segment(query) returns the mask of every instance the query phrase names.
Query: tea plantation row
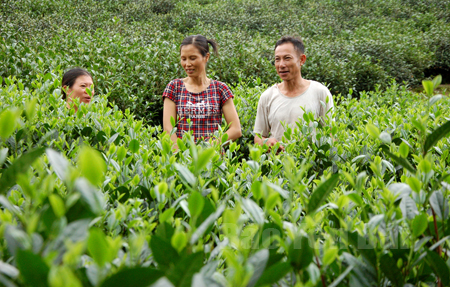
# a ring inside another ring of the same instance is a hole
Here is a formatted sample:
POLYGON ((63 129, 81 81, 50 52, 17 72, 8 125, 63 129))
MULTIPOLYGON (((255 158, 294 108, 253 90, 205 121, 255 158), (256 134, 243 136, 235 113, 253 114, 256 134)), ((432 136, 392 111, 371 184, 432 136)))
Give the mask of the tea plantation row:
POLYGON ((301 35, 306 43, 308 59, 303 71, 306 77, 328 84, 334 94, 346 94, 350 88, 357 94, 375 89, 378 84, 384 90, 392 78, 398 82, 418 85, 425 76, 443 74, 444 81, 449 81, 450 63, 450 0, 390 1, 280 0, 276 1, 234 0, 215 1, 197 0, 184 1, 172 0, 147 1, 143 0, 122 1, 96 0, 81 1, 41 0, 0 1, 0 77, 17 76, 29 85, 39 73, 43 74, 80 66, 92 71, 98 91, 104 94, 110 93, 109 97, 123 112, 127 107, 139 118, 150 124, 158 124, 162 106, 160 96, 169 80, 185 75, 179 64, 179 45, 184 37, 193 34, 203 34, 218 41, 221 55, 212 58, 209 64, 209 75, 231 85, 254 78, 260 78, 263 83, 272 84, 278 79, 272 64, 274 42, 282 35, 291 34, 301 35))
MULTIPOLYGON (((429 95, 415 94, 392 82, 387 90, 361 93, 359 101, 349 96, 341 97, 335 111, 335 120, 321 127, 312 115, 306 115, 295 130, 289 129, 285 134, 286 152, 277 155, 259 146, 248 145, 249 156, 242 155, 240 144, 233 143, 223 151, 216 142, 195 144, 187 137, 179 141, 180 152, 172 152, 170 136, 161 133, 161 128, 144 125, 127 110, 123 114, 116 105, 110 108, 105 95, 100 95, 89 105, 82 105, 76 113, 67 109, 60 95, 60 69, 53 74, 37 74, 32 82, 18 78, 5 78, 0 94, 0 283, 5 286, 212 286, 384 286, 449 286, 450 217, 449 213, 450 173, 449 140, 450 120, 447 113, 450 102, 448 97, 432 96, 434 83, 425 82, 429 95), (310 129, 317 126, 317 137, 311 140, 310 129)), ((258 97, 267 86, 255 81, 232 87, 245 136, 250 137, 258 97)))

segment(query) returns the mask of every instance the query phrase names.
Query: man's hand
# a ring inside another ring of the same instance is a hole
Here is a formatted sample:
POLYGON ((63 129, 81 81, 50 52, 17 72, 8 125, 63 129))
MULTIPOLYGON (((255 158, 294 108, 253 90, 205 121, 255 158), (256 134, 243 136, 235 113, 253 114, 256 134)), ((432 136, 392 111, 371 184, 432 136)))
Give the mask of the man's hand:
MULTIPOLYGON (((274 138, 268 138, 266 142, 264 143, 266 144, 271 148, 279 142, 274 138)), ((285 151, 285 147, 284 146, 280 144, 278 150, 277 149, 277 154, 282 151, 284 152, 285 151)))
MULTIPOLYGON (((260 137, 256 135, 254 139, 254 142, 262 146, 262 145, 266 144, 267 145, 271 148, 278 143, 278 142, 279 141, 274 138, 270 138, 260 137)), ((280 144, 279 149, 278 147, 277 153, 282 152, 280 151, 285 151, 285 147, 280 144)))

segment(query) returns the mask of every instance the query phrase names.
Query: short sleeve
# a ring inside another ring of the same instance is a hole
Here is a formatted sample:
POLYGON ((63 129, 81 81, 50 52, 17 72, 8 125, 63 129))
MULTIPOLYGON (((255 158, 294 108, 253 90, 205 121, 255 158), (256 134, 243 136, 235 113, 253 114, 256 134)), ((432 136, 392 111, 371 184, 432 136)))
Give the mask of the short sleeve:
POLYGON ((325 98, 326 104, 325 116, 326 115, 331 116, 331 112, 329 112, 330 109, 334 109, 334 105, 333 98, 331 92, 327 89, 325 98))
POLYGON ((229 88, 225 83, 219 82, 218 81, 220 94, 221 95, 220 104, 222 107, 225 103, 225 102, 231 98, 234 98, 234 96, 229 88))
POLYGON ((324 100, 322 104, 321 102, 320 114, 318 115, 322 118, 326 118, 325 117, 332 119, 330 120, 334 120, 333 115, 334 103, 332 95, 330 91, 324 86, 325 92, 324 90, 324 94, 322 98, 324 100))
POLYGON ((175 102, 176 102, 177 96, 177 85, 176 80, 172 80, 166 87, 163 93, 162 97, 163 101, 165 97, 166 97, 175 102))
POLYGON ((255 122, 254 130, 253 130, 255 134, 259 134, 265 138, 269 137, 270 129, 270 127, 268 117, 268 110, 266 104, 264 100, 263 94, 260 98, 258 104, 256 117, 255 122))
POLYGON ((328 91, 327 108, 327 114, 334 122, 334 117, 332 115, 334 108, 334 103, 333 98, 330 92, 328 91), (331 110, 333 111, 328 111, 331 110))

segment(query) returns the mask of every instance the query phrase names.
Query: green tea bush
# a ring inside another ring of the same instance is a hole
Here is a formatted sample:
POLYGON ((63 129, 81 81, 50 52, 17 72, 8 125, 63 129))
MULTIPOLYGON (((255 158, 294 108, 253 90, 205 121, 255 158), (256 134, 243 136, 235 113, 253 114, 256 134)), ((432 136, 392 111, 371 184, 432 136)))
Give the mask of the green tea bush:
POLYGON ((341 97, 334 113, 335 121, 327 122, 322 128, 309 113, 283 136, 286 152, 278 154, 264 147, 247 145, 246 139, 250 139, 259 94, 268 87, 258 80, 233 87, 237 108, 243 123, 244 141, 230 144, 223 152, 221 146, 214 142, 195 145, 188 136, 178 141, 179 153, 172 152, 170 138, 156 127, 147 127, 127 110, 123 114, 117 106, 109 107, 106 94, 95 97, 93 104, 80 106, 78 112, 67 109, 60 96, 59 81, 62 70, 39 75, 29 85, 18 78, 6 78, 0 90, 0 206, 0 281, 7 286, 59 286, 69 279, 76 286, 120 286, 125 281, 134 286, 147 286, 154 283, 177 286, 253 286, 309 284, 315 285, 354 286, 421 284, 448 284, 449 267, 446 263, 450 220, 448 212, 450 167, 447 109, 450 103, 448 98, 431 94, 436 83, 424 82, 428 96, 413 93, 392 82, 387 90, 362 93, 358 101, 350 96, 341 97), (317 126, 316 138, 311 139, 311 126, 317 126), (241 155, 242 143, 248 150, 248 156, 241 155))
POLYGON ((355 1, 109 1, 0 1, 0 285, 12 286, 275 286, 450 286, 449 242, 450 145, 449 98, 433 92, 441 80, 423 81, 425 94, 416 94, 391 79, 413 84, 420 81, 427 69, 447 69, 445 47, 448 1, 355 1), (211 58, 208 75, 228 83, 232 89, 244 136, 235 143, 226 144, 222 126, 215 136, 223 141, 194 143, 189 135, 178 140, 179 152, 173 152, 170 138, 158 124, 162 103, 160 96, 169 80, 185 75, 178 63, 179 44, 186 35, 201 33, 219 41, 220 56, 211 58), (308 61, 303 70, 306 77, 327 83, 335 95, 334 121, 320 122, 308 113, 285 133, 282 141, 286 151, 279 154, 265 146, 253 145, 252 131, 260 93, 279 80, 271 64, 274 42, 281 34, 301 34, 307 46, 308 61), (60 83, 64 70, 78 65, 92 72, 97 93, 90 105, 81 104, 77 112, 68 108, 61 98, 60 83))
POLYGON ((358 96, 362 91, 371 91, 378 85, 384 90, 391 79, 411 85, 419 85, 424 76, 442 74, 445 82, 448 77, 447 44, 449 40, 447 14, 448 1, 423 1, 417 4, 409 1, 373 1, 369 2, 339 1, 231 1, 145 1, 141 0, 125 1, 4 1, 0 3, 1 32, 0 77, 18 76, 22 79, 33 79, 37 74, 50 72, 58 68, 66 69, 76 66, 81 66, 100 76, 96 82, 98 88, 123 111, 129 107, 136 116, 150 124, 159 123, 162 105, 160 98, 166 84, 174 78, 184 76, 178 60, 179 45, 184 37, 191 34, 203 34, 218 41, 220 48, 220 56, 211 60, 208 70, 211 76, 232 85, 258 78, 264 83, 272 84, 279 80, 271 65, 274 43, 281 35, 292 34, 301 35, 306 43, 308 59, 304 69, 304 75, 309 78, 327 83, 334 95, 346 94, 350 87, 358 96))

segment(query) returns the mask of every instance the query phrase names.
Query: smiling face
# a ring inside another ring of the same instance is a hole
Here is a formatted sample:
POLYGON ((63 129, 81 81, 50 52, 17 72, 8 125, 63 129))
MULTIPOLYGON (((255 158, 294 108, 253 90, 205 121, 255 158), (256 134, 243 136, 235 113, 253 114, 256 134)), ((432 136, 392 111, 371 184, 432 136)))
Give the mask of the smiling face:
POLYGON ((296 78, 301 77, 301 66, 305 63, 306 59, 306 55, 300 53, 295 49, 293 44, 289 42, 278 46, 275 50, 275 67, 278 74, 283 81, 288 81, 296 78))
POLYGON ((93 97, 94 93, 93 82, 91 77, 87 75, 80 75, 75 81, 71 88, 66 86, 62 87, 65 88, 68 99, 68 101, 70 101, 75 98, 79 98, 80 103, 84 103, 89 104, 91 100, 91 98, 87 92, 88 87, 91 91, 93 97))
POLYGON ((189 77, 197 77, 205 73, 206 73, 206 65, 210 56, 208 52, 206 56, 202 55, 198 49, 192 44, 188 45, 182 46, 180 53, 180 61, 182 66, 189 77))

